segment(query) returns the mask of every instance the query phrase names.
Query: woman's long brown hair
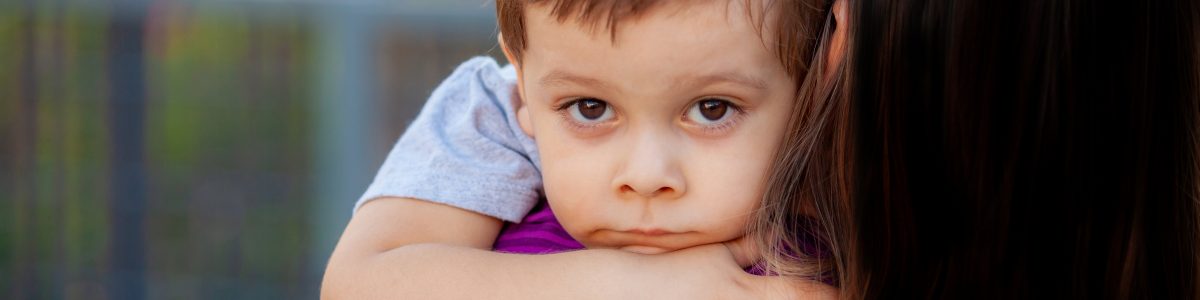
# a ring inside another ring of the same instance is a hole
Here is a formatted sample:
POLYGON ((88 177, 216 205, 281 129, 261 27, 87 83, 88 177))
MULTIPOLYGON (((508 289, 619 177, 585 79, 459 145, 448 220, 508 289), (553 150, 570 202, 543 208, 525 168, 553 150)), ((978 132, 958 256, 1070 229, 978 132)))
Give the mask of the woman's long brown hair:
POLYGON ((1119 298, 1200 299, 1200 41, 1200 2, 1171 0, 1141 2, 945 0, 851 0, 849 52, 838 81, 801 93, 819 101, 796 108, 789 135, 781 148, 754 231, 766 251, 773 266, 784 274, 810 274, 832 270, 845 298, 1119 298), (787 256, 810 231, 830 246, 830 257, 787 256))

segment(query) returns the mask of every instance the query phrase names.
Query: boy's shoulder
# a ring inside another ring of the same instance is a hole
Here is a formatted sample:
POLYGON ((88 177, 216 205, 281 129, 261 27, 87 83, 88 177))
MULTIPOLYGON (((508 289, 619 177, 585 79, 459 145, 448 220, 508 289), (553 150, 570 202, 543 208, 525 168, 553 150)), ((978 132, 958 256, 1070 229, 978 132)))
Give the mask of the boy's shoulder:
POLYGON ((512 65, 501 66, 493 57, 480 56, 471 58, 462 63, 436 88, 424 107, 421 114, 429 118, 457 120, 468 119, 474 126, 470 129, 488 131, 502 129, 508 129, 520 135, 520 131, 516 122, 515 113, 518 99, 515 92, 517 84, 516 71, 512 65))
POLYGON ((515 68, 511 65, 501 66, 494 58, 486 56, 479 56, 468 59, 455 68, 453 72, 436 88, 423 109, 437 116, 441 110, 448 110, 469 113, 498 110, 499 115, 493 116, 504 118, 514 114, 518 99, 515 93, 517 81, 515 68), (469 111, 462 111, 465 107, 469 111))
POLYGON ((355 209, 367 201, 383 197, 398 197, 420 199, 450 205, 512 222, 518 222, 537 202, 541 185, 540 169, 536 145, 520 128, 514 112, 516 79, 515 70, 512 66, 502 67, 491 57, 476 57, 463 62, 435 89, 416 118, 407 128, 388 156, 373 182, 356 204, 355 209))
POLYGON ((459 65, 450 76, 446 79, 446 83, 456 83, 483 84, 485 89, 494 90, 501 89, 508 90, 515 86, 516 82, 516 73, 515 68, 511 65, 507 65, 501 66, 494 58, 486 56, 477 56, 469 59, 459 65))

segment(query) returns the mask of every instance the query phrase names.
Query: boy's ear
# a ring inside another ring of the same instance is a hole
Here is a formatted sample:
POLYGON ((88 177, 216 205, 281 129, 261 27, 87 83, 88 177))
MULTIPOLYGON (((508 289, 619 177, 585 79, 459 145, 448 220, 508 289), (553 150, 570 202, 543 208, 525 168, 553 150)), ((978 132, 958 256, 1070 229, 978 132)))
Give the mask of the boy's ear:
POLYGON ((516 69, 517 75, 517 82, 516 91, 513 96, 512 103, 517 115, 517 119, 519 126, 526 135, 533 137, 532 125, 529 116, 528 107, 525 103, 524 98, 523 72, 521 67, 504 41, 502 33, 497 35, 498 43, 507 60, 516 69))
POLYGON ((528 105, 521 105, 516 109, 517 119, 519 126, 525 134, 532 138, 534 137, 531 121, 529 117, 528 105))
POLYGON ((502 33, 497 33, 497 40, 498 44, 509 63, 517 67, 518 73, 520 70, 517 60, 516 60, 505 41, 502 33))
POLYGON ((834 18, 834 30, 830 39, 829 50, 826 63, 826 76, 831 76, 834 68, 842 63, 846 51, 847 35, 851 25, 848 16, 848 0, 835 0, 831 8, 831 12, 834 18))

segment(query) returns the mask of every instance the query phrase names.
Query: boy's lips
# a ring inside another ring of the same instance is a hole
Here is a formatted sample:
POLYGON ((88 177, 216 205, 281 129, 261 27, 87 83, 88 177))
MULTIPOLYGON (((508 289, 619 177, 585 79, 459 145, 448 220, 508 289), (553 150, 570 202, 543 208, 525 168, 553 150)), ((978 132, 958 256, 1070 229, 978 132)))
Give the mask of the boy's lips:
POLYGON ((627 245, 619 248, 620 250, 630 252, 642 254, 659 254, 669 252, 673 250, 659 247, 640 245, 627 245))
POLYGON ((689 237, 688 232, 680 232, 652 227, 637 228, 624 230, 613 230, 608 232, 613 235, 609 235, 605 239, 610 246, 626 251, 644 254, 654 254, 663 253, 685 248, 688 243, 689 237))
POLYGON ((639 229, 634 229, 623 231, 625 233, 637 235, 650 236, 660 236, 670 234, 675 234, 676 232, 655 228, 637 228, 639 229))

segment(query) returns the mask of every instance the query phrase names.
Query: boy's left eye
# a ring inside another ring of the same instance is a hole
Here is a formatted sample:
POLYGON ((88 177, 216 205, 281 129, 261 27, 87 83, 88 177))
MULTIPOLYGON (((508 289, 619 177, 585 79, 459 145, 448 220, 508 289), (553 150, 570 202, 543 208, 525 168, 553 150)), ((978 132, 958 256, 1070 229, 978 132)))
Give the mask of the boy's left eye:
POLYGON ((703 125, 710 125, 719 123, 730 117, 736 108, 729 101, 717 99, 705 99, 694 104, 687 112, 687 118, 703 125))

